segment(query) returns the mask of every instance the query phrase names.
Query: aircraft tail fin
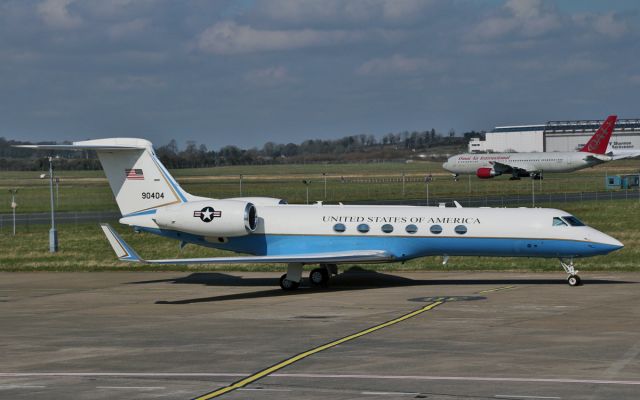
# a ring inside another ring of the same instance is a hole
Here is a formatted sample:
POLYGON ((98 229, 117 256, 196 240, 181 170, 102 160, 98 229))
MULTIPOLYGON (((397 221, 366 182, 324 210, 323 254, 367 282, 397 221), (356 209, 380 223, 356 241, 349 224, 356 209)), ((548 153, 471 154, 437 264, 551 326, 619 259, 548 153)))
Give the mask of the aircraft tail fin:
POLYGON ((48 150, 95 150, 104 170, 122 215, 127 216, 144 213, 152 213, 155 208, 177 203, 186 202, 195 198, 184 191, 158 159, 153 149, 151 142, 143 139, 125 138, 110 138, 75 142, 70 145, 24 145, 18 147, 23 147, 48 150))
POLYGON ((617 119, 617 115, 610 115, 599 128, 596 132, 590 139, 583 147, 579 152, 584 152, 598 154, 605 154, 617 119))

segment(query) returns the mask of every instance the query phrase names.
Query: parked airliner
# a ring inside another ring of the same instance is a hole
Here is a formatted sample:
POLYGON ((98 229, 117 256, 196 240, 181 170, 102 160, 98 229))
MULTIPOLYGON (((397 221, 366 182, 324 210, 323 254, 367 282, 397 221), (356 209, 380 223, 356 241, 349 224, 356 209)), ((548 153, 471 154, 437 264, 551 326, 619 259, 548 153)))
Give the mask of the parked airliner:
POLYGON ((535 179, 541 179, 543 172, 571 172, 593 166, 616 159, 625 158, 624 156, 616 157, 606 153, 609 141, 617 120, 617 116, 611 114, 579 152, 541 152, 519 153, 499 153, 479 154, 469 153, 452 156, 443 164, 443 168, 453 173, 455 178, 460 174, 475 174, 478 178, 487 179, 506 174, 511 174, 511 179, 518 179, 525 176, 530 176, 535 179))
POLYGON ((140 256, 107 224, 100 225, 119 260, 151 264, 193 264, 280 263, 288 265, 287 271, 280 279, 281 288, 289 291, 298 287, 302 278, 303 265, 320 264, 308 274, 311 285, 326 285, 331 276, 338 273, 338 264, 399 262, 421 257, 439 255, 448 260, 449 256, 506 256, 558 258, 568 277, 570 286, 580 285, 580 278, 572 263, 575 258, 606 254, 624 247, 618 240, 584 224, 570 213, 558 209, 526 208, 475 208, 447 207, 327 205, 320 202, 312 205, 291 205, 278 198, 248 197, 217 199, 195 196, 184 191, 158 159, 150 142, 144 139, 114 138, 75 142, 71 145, 30 145, 21 147, 57 150, 96 150, 122 215, 120 223, 131 226, 136 232, 146 232, 178 240, 183 245, 192 244, 244 253, 249 256, 145 260, 140 256))

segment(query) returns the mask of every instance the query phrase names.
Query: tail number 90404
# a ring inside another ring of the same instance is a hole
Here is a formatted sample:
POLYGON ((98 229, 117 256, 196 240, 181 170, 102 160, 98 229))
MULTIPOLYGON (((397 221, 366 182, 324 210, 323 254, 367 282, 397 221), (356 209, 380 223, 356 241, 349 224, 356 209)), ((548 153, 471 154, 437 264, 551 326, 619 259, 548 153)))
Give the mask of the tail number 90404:
POLYGON ((164 199, 165 197, 164 193, 162 192, 142 192, 142 199, 164 199))

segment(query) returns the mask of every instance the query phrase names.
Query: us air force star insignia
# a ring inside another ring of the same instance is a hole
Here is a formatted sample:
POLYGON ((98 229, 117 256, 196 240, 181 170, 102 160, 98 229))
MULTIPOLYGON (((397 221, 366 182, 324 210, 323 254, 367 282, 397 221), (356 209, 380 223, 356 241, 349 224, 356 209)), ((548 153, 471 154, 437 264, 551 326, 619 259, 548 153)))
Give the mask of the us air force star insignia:
POLYGON ((221 217, 221 211, 217 211, 213 209, 213 207, 208 206, 201 209, 203 210, 198 211, 194 211, 194 217, 198 217, 204 222, 211 222, 214 218, 219 217, 221 217))

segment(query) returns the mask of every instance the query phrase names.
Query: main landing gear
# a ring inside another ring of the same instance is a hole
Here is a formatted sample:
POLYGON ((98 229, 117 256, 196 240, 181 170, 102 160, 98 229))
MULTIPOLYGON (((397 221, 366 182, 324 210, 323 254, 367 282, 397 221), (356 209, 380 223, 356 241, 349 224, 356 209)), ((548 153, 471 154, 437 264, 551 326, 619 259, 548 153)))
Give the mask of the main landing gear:
MULTIPOLYGON (((309 274, 309 282, 311 286, 322 287, 327 287, 331 275, 337 275, 337 265, 333 264, 320 264, 320 267, 312 270, 309 274)), ((302 268, 303 264, 289 264, 288 266, 287 273, 281 276, 280 281, 280 287, 286 291, 296 290, 300 285, 302 277, 302 268)))
POLYGON ((579 286, 582 284, 579 275, 578 277, 578 272, 574 267, 572 257, 567 264, 561 257, 560 259, 561 265, 565 271, 568 275, 567 281, 569 285, 573 287, 575 286, 579 286))

